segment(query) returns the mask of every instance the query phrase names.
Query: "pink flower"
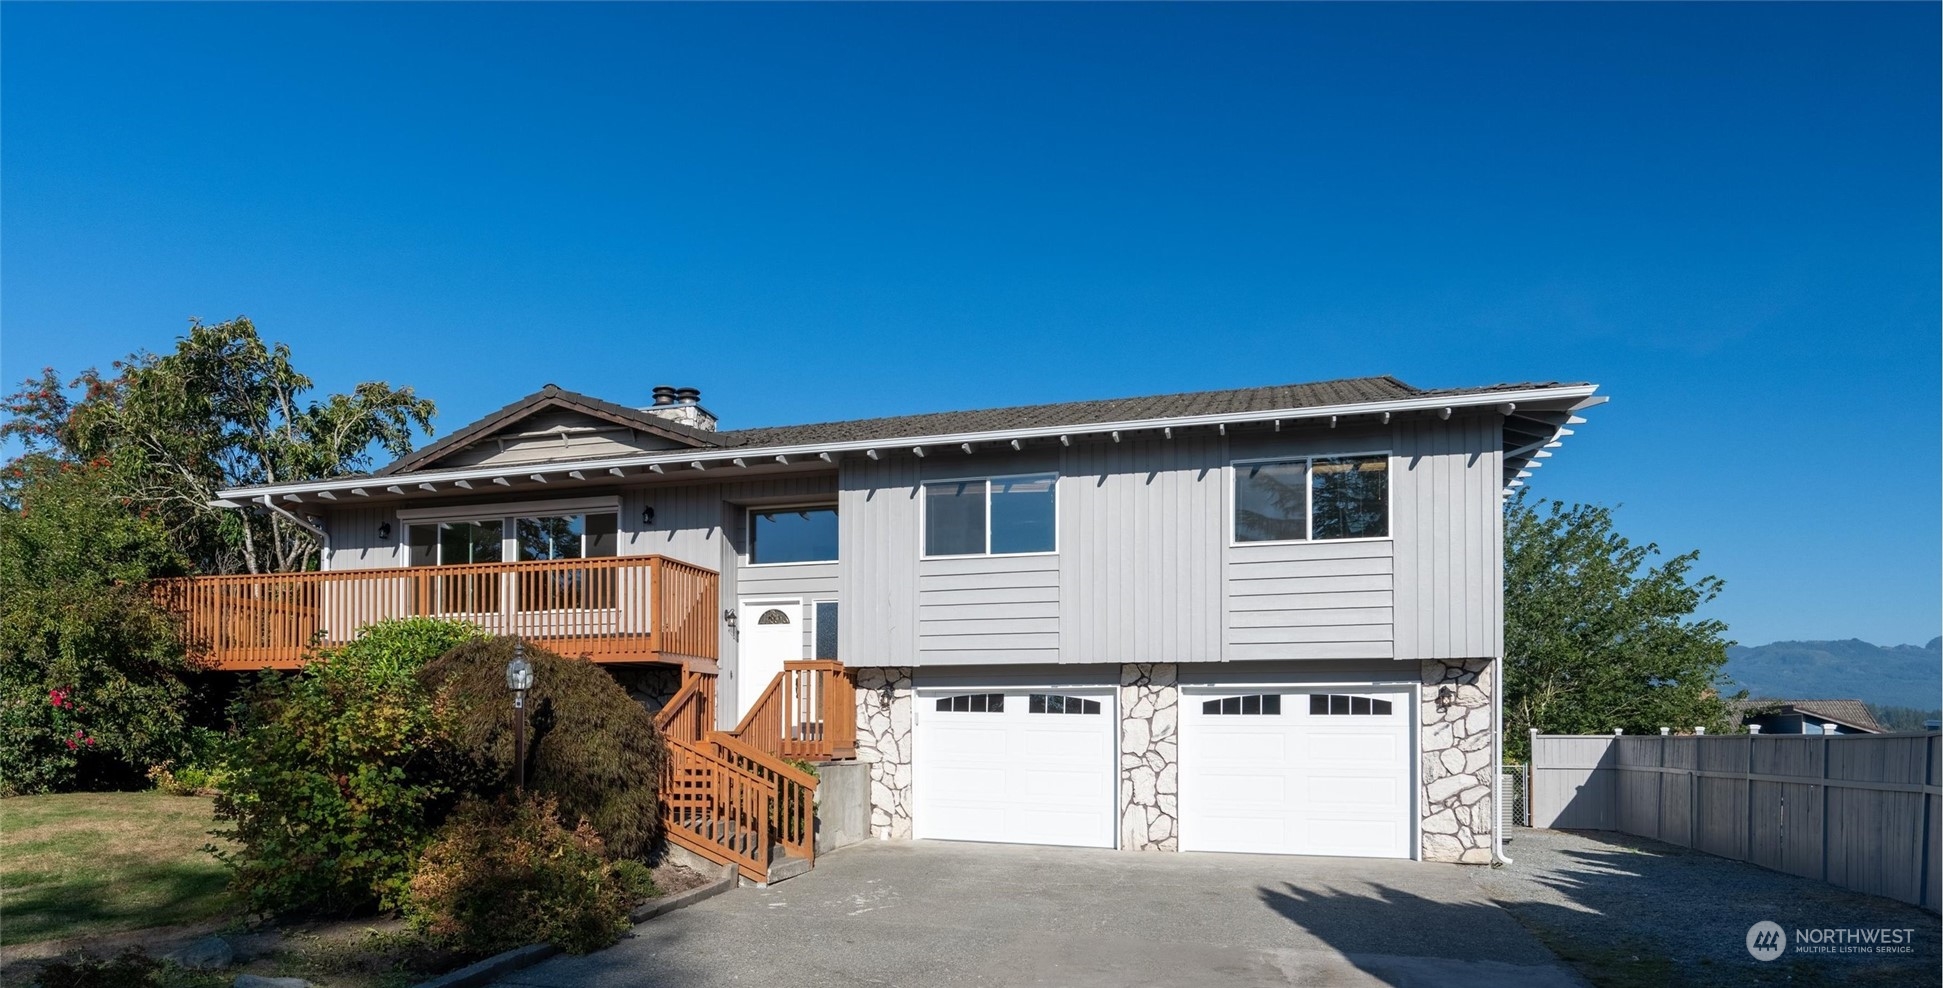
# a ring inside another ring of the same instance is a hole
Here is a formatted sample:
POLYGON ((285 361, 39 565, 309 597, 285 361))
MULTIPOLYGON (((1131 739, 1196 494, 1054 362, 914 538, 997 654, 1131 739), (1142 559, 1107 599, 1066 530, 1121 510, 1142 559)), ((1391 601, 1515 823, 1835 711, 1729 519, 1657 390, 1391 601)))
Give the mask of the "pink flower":
POLYGON ((68 749, 73 750, 77 748, 76 743, 71 739, 67 739, 65 742, 68 749))
POLYGON ((85 738, 85 743, 90 746, 95 745, 95 739, 91 737, 85 738))

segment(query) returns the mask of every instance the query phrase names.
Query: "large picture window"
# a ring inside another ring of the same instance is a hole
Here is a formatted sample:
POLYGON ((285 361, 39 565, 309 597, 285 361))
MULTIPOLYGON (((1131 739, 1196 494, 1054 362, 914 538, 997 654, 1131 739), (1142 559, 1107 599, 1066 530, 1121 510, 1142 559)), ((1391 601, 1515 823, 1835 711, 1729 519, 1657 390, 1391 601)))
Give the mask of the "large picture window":
POLYGON ((773 510, 751 510, 749 526, 749 562, 754 565, 836 561, 838 557, 838 516, 835 507, 811 507, 773 510))
POLYGON ((1238 543, 1379 538, 1389 537, 1389 457, 1383 454, 1240 461, 1234 464, 1234 540, 1238 543))
POLYGON ((992 555, 1056 552, 1057 476, 1049 473, 979 479, 926 482, 922 488, 924 519, 923 554, 927 556, 992 555))
POLYGON ((410 524, 408 532, 410 566, 443 566, 497 562, 613 557, 618 555, 618 514, 610 512, 505 518, 489 518, 410 524), (510 530, 514 535, 512 549, 508 549, 505 533, 510 530))

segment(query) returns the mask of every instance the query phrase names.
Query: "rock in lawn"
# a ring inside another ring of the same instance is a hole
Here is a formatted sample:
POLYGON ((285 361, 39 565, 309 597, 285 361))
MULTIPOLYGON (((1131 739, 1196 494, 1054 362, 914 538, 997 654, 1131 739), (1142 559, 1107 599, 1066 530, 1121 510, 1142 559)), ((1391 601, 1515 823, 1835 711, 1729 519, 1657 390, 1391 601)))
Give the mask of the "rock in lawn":
POLYGON ((171 961, 182 968, 194 970, 213 970, 229 966, 234 960, 233 949, 227 941, 217 936, 208 936, 195 941, 166 955, 164 959, 171 961))
POLYGON ((266 977, 249 974, 242 974, 235 979, 232 988, 314 988, 312 983, 304 979, 292 977, 266 977))

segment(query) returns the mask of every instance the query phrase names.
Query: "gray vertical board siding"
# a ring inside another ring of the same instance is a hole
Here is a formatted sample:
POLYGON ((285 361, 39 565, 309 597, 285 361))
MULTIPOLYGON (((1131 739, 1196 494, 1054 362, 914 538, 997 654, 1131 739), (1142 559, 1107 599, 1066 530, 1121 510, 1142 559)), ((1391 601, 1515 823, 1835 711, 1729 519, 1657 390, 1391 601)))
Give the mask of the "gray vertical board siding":
POLYGON ((1533 746, 1534 825, 1615 829, 1938 910, 1937 782, 1943 734, 1896 735, 1593 737, 1537 737, 1533 746), (1601 775, 1614 779, 1615 806, 1604 824, 1588 822, 1600 816, 1601 775), (1596 753, 1609 744, 1618 756, 1604 760, 1596 753))
POLYGON ((1076 444, 1065 451, 1062 461, 1059 574, 1061 661, 1129 663, 1211 661, 1221 658, 1223 631, 1224 459, 1218 439, 1183 439, 1076 444))
POLYGON ((887 456, 880 460, 844 458, 839 475, 839 555, 842 560, 838 591, 846 604, 839 636, 839 654, 848 666, 910 666, 917 661, 918 508, 917 499, 917 461, 909 456, 887 456))
POLYGON ((1401 659, 1495 657, 1502 654, 1502 420, 1495 416, 1470 417, 1402 423, 1394 428, 1393 489, 1396 590, 1395 657, 1401 659))
POLYGON ((400 556, 406 535, 393 509, 382 506, 334 508, 325 512, 325 527, 330 536, 331 551, 329 560, 324 568, 330 570, 350 570, 394 567, 401 564, 400 556), (379 538, 380 525, 391 525, 391 535, 387 538, 379 538))
MULTIPOLYGON (((729 482, 675 483, 634 486, 623 489, 621 507, 622 555, 663 555, 727 573, 722 554, 725 533, 739 525, 740 513, 727 509, 726 504, 775 503, 797 500, 837 500, 836 475, 829 471, 818 473, 729 482), (651 505, 657 514, 653 526, 642 526, 642 510, 651 505)), ((727 543, 739 553, 741 536, 739 531, 727 543)), ((734 599, 724 591, 724 601, 734 599)))

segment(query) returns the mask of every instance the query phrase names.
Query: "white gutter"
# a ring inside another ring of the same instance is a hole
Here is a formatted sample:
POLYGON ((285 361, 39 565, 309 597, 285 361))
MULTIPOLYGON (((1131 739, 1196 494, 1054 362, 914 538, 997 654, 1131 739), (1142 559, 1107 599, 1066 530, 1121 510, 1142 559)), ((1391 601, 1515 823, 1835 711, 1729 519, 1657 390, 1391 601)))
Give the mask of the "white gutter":
POLYGON ((417 472, 388 476, 369 476, 219 490, 217 506, 240 507, 237 499, 256 500, 271 496, 298 495, 363 488, 376 489, 481 480, 534 473, 596 472, 657 465, 688 469, 693 462, 728 464, 736 458, 819 455, 880 450, 894 452, 913 448, 1147 430, 1420 411, 1577 399, 1568 411, 1603 402, 1595 385, 1588 385, 1356 403, 1295 409, 1197 415, 1109 422, 777 446, 694 448, 585 460, 417 472))

